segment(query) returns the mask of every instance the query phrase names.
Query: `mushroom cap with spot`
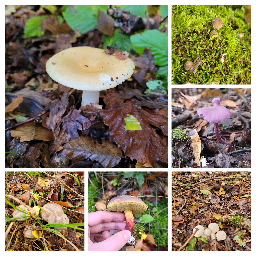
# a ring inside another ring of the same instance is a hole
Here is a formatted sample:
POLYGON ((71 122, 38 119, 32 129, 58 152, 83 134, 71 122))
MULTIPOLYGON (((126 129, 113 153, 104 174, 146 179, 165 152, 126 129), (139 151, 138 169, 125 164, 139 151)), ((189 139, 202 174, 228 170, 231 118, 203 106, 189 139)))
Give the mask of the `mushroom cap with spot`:
POLYGON ((197 237, 199 237, 203 235, 204 231, 204 227, 202 225, 198 225, 193 229, 193 233, 194 233, 196 228, 198 228, 198 230, 195 234, 194 236, 197 237))
POLYGON ((222 27, 222 23, 223 21, 219 18, 215 18, 212 22, 213 26, 217 29, 221 28, 222 27))
POLYGON ((216 237, 217 241, 225 240, 226 238, 226 233, 223 231, 219 231, 216 233, 216 237))
POLYGON ((119 196, 114 198, 109 201, 107 208, 108 211, 120 212, 124 212, 126 210, 131 210, 133 214, 142 213, 147 210, 148 206, 139 198, 134 196, 124 195, 123 196, 119 196))
POLYGON ((231 112, 226 108, 220 105, 220 99, 218 98, 214 98, 212 101, 213 104, 214 102, 214 106, 211 106, 206 108, 198 109, 197 111, 198 115, 202 115, 204 116, 204 120, 211 123, 216 123, 227 120, 228 119, 231 117, 231 112))
POLYGON ((215 233, 219 231, 219 225, 216 223, 210 223, 208 226, 208 227, 212 232, 212 233, 216 234, 215 233))
POLYGON ((69 48, 56 54, 49 59, 46 64, 46 70, 50 77, 61 84, 78 90, 97 91, 108 89, 116 86, 132 76, 135 66, 133 62, 130 58, 123 60, 118 60, 115 56, 106 54, 103 49, 99 49, 85 46, 81 47, 77 47, 69 48))

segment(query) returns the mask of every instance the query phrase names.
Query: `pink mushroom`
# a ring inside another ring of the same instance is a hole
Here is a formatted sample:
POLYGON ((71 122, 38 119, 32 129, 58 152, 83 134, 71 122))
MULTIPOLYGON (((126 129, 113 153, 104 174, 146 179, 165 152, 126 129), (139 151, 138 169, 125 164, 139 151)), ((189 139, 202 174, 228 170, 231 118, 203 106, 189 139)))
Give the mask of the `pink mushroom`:
POLYGON ((218 123, 225 120, 229 119, 231 116, 231 112, 226 108, 220 105, 220 99, 218 98, 214 98, 212 101, 213 104, 214 102, 214 106, 211 106, 206 108, 198 109, 197 111, 198 115, 202 115, 204 116, 204 120, 211 123, 214 123, 214 130, 217 140, 221 143, 229 145, 233 145, 234 144, 224 141, 220 136, 218 130, 218 123))

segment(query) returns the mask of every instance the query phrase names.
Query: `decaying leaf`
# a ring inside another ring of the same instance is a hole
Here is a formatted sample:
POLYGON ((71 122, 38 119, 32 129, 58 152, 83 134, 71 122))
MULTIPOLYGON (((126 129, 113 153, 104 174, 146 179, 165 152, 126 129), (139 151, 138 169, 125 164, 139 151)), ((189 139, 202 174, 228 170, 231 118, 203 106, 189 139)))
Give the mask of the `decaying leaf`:
POLYGON ((9 104, 9 105, 5 107, 5 113, 11 112, 19 106, 19 105, 23 100, 23 95, 18 95, 18 97, 16 98, 14 98, 13 102, 9 104))
POLYGON ((125 154, 131 158, 143 163, 148 163, 155 167, 162 165, 167 165, 167 155, 168 151, 167 144, 167 138, 163 135, 159 135, 151 125, 155 126, 162 130, 164 134, 168 125, 167 116, 160 116, 162 115, 148 109, 138 108, 128 99, 126 102, 118 97, 118 92, 112 91, 107 94, 104 100, 106 104, 106 109, 103 113, 103 120, 105 125, 109 126, 110 135, 115 138, 117 144, 121 147, 125 154), (125 123, 124 119, 128 114, 132 115, 139 121, 142 130, 131 131, 125 129, 125 123))
POLYGON ((191 145, 193 149, 193 154, 195 158, 195 164, 196 162, 198 166, 200 161, 201 147, 201 141, 199 136, 196 130, 194 129, 189 132, 189 135, 192 141, 191 145))
POLYGON ((22 125, 21 125, 14 130, 11 130, 11 136, 14 137, 20 137, 20 142, 27 141, 37 140, 50 141, 53 139, 53 135, 52 132, 45 128, 40 125, 42 124, 37 124, 33 122, 29 122, 22 125))
POLYGON ((96 141, 93 139, 89 137, 79 137, 75 139, 70 141, 64 145, 64 147, 63 154, 73 161, 81 161, 85 159, 89 158, 93 161, 97 161, 98 162, 104 167, 112 167, 118 164, 120 161, 122 157, 122 153, 120 149, 112 143, 108 141, 104 140, 102 140, 102 144, 100 144, 96 141))

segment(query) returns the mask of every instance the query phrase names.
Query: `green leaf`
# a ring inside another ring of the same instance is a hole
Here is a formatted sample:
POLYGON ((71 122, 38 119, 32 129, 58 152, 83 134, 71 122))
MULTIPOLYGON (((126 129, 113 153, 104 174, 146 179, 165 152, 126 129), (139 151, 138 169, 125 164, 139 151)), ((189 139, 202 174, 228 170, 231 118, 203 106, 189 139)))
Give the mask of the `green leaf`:
POLYGON ((163 19, 164 18, 167 16, 168 16, 168 5, 161 5, 160 8, 160 13, 163 19))
POLYGON ((145 94, 148 94, 152 92, 153 90, 153 92, 157 92, 166 94, 166 91, 164 87, 163 86, 163 81, 159 80, 152 80, 154 81, 150 81, 146 82, 146 84, 148 88, 145 92, 145 94))
POLYGON ((186 251, 193 251, 196 244, 197 240, 196 238, 192 238, 188 244, 187 248, 186 246, 186 251))
POLYGON ((236 235, 233 239, 235 241, 239 244, 239 245, 244 247, 244 246, 247 244, 243 242, 241 238, 241 234, 236 235))
POLYGON ((156 65, 163 66, 167 66, 168 64, 168 38, 167 34, 161 33, 160 31, 156 30, 147 30, 140 34, 133 35, 130 37, 132 45, 134 49, 138 54, 142 54, 143 53, 145 48, 148 47, 150 50, 154 55, 154 62, 156 65))
POLYGON ((198 239, 206 243, 208 243, 205 237, 198 237, 198 239))
POLYGON ((123 10, 128 11, 132 14, 136 16, 139 16, 144 18, 145 17, 148 15, 147 9, 147 5, 122 5, 120 9, 123 10))
POLYGON ((120 51, 126 51, 130 53, 131 53, 132 45, 129 36, 126 35, 119 32, 117 28, 114 32, 113 36, 110 38, 109 36, 105 35, 102 36, 103 44, 102 48, 106 48, 104 47, 109 46, 113 47, 116 45, 120 51))
POLYGON ((35 37, 33 36, 39 37, 43 35, 44 33, 41 29, 40 24, 43 19, 47 17, 48 17, 48 15, 45 15, 41 16, 33 17, 29 19, 28 19, 25 25, 24 32, 24 37, 26 38, 31 37, 35 37))
POLYGON ((40 6, 41 8, 39 9, 43 8, 49 11, 53 14, 57 11, 57 7, 54 5, 42 5, 40 6))
POLYGON ((129 178, 133 177, 134 173, 132 172, 124 172, 123 178, 124 177, 125 178, 129 178))
POLYGON ((144 177, 142 173, 136 173, 135 176, 136 176, 139 187, 144 183, 144 177))
POLYGON ((168 76, 168 66, 163 66, 159 68, 156 74, 158 75, 156 76, 163 77, 161 76, 166 77, 168 76))
POLYGON ((140 124, 136 118, 132 115, 127 114, 127 116, 128 117, 124 118, 126 124, 125 129, 128 130, 142 130, 142 126, 141 128, 140 124))
POLYGON ((154 218, 150 215, 146 214, 144 215, 140 218, 140 222, 148 223, 154 220, 154 218))
POLYGON ((78 5, 74 6, 70 6, 62 13, 66 21, 70 27, 74 30, 78 29, 80 33, 86 33, 91 30, 97 27, 97 20, 98 10, 104 11, 105 13, 108 7, 109 6, 98 5, 94 6, 86 5, 78 5))
POLYGON ((200 191, 202 194, 206 195, 213 194, 208 190, 200 190, 200 191))

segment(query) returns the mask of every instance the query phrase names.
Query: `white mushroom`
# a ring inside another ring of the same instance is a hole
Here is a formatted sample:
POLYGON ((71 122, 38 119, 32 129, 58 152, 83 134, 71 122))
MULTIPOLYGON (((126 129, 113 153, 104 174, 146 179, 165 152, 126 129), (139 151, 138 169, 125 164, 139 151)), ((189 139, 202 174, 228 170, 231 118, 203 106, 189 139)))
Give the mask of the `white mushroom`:
POLYGON ((195 234, 194 236, 197 237, 199 237, 203 235, 204 231, 204 227, 201 225, 197 225, 193 230, 193 234, 195 231, 197 227, 198 230, 195 234))
POLYGON ((225 240, 226 238, 226 233, 223 231, 218 231, 216 234, 217 241, 225 240))
MULTIPOLYGON (((51 214, 48 219, 48 224, 69 224, 69 220, 66 214, 60 213, 61 212, 57 212, 52 214, 51 214)), ((54 227, 54 229, 59 230, 65 230, 68 228, 66 227, 54 227)))
POLYGON ((35 228, 33 226, 29 225, 27 225, 24 230, 24 236, 27 238, 34 239, 35 237, 32 233, 32 232, 35 228))
POLYGON ((56 212, 60 212, 60 213, 64 214, 62 207, 62 206, 55 203, 48 203, 46 204, 42 207, 43 211, 42 209, 41 214, 42 219, 48 222, 48 219, 50 215, 56 212))
POLYGON ((208 228, 207 227, 204 231, 204 235, 208 237, 209 236, 211 235, 211 230, 208 228))
POLYGON ((210 223, 208 226, 208 227, 212 232, 212 233, 216 234, 215 233, 219 231, 219 227, 218 224, 214 223, 210 223))

